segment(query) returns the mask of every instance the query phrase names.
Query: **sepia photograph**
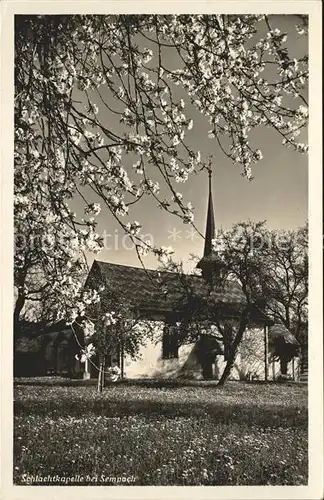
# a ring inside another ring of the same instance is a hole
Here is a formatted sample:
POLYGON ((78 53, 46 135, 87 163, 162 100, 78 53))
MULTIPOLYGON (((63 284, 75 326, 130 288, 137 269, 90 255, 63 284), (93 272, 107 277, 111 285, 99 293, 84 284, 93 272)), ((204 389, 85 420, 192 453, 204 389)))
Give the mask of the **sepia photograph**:
POLYGON ((307 486, 309 482, 309 333, 309 268, 309 16, 305 14, 239 13, 164 14, 81 14, 15 14, 14 29, 13 288, 13 486, 307 486))

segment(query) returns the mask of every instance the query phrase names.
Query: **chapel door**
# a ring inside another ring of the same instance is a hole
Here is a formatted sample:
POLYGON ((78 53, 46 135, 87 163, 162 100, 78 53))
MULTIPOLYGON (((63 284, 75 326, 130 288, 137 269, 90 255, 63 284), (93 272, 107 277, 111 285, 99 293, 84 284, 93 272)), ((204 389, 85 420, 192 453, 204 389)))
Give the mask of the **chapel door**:
POLYGON ((213 365, 214 357, 209 355, 206 355, 204 361, 203 359, 202 368, 202 374, 204 379, 208 380, 213 379, 213 365))

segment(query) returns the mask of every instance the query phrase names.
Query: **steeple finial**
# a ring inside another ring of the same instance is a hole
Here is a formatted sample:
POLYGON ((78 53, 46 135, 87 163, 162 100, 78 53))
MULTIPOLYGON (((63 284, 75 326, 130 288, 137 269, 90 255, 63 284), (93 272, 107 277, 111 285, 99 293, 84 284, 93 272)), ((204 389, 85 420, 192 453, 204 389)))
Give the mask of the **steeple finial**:
POLYGON ((209 180, 211 180, 212 174, 212 160, 213 156, 211 154, 209 157, 209 161, 207 169, 209 178, 209 180))

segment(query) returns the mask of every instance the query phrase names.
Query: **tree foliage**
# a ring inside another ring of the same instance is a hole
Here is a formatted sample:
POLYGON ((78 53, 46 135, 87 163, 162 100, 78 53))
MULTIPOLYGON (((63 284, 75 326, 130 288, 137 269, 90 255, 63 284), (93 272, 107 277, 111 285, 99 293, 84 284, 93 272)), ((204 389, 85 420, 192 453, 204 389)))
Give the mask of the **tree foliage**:
MULTIPOLYGON (((277 231, 267 229, 265 222, 248 222, 236 223, 230 230, 220 230, 213 242, 214 255, 210 257, 217 260, 220 269, 208 283, 197 277, 196 272, 190 275, 184 273, 182 265, 169 262, 166 268, 177 276, 176 287, 168 277, 168 273, 164 274, 164 285, 168 293, 175 298, 173 305, 175 319, 179 325, 179 344, 196 341, 204 334, 211 334, 222 347, 227 364, 220 379, 221 384, 225 382, 234 364, 239 347, 246 334, 248 328, 259 327, 270 321, 282 324, 296 336, 303 344, 306 340, 299 337, 307 323, 308 277, 308 225, 292 231, 277 231), (224 297, 232 287, 241 291, 241 300, 224 301, 224 297)), ((296 355, 297 349, 295 344, 287 346, 281 337, 273 347, 273 354, 280 359, 283 368, 296 355)))
POLYGON ((236 224, 228 231, 219 231, 218 235, 214 242, 216 251, 226 267, 228 277, 239 281, 248 299, 256 304, 277 322, 282 323, 298 337, 301 330, 307 322, 308 288, 308 225, 289 231, 267 229, 265 222, 254 223, 250 221, 236 224))
POLYGON ((146 314, 143 319, 130 300, 125 298, 122 287, 111 286, 109 282, 104 285, 94 267, 85 284, 85 293, 98 294, 99 299, 88 303, 81 316, 74 320, 72 327, 77 339, 77 332, 81 333, 82 339, 79 343, 80 351, 78 357, 83 363, 87 358, 98 372, 98 390, 103 390, 105 378, 111 374, 110 369, 118 365, 121 377, 124 376, 124 359, 138 359, 140 347, 149 340, 156 340, 156 333, 158 326, 155 321, 150 321, 146 314), (117 364, 113 367, 108 367, 106 360, 114 354, 117 364))
MULTIPOLYGON (((233 278, 229 280, 228 269, 222 264, 221 272, 217 275, 212 276, 211 280, 207 281, 194 273, 189 275, 184 273, 182 264, 176 264, 170 261, 167 266, 167 271, 164 275, 165 286, 168 294, 175 297, 172 309, 175 323, 177 327, 179 345, 189 342, 195 342, 206 343, 206 349, 202 349, 200 361, 203 367, 203 372, 207 378, 213 376, 208 368, 215 360, 216 355, 223 352, 226 363, 224 370, 219 380, 219 385, 223 385, 229 376, 235 361, 239 346, 248 327, 260 326, 260 313, 255 302, 248 292, 248 286, 243 286, 247 281, 244 272, 243 279, 233 278), (171 270, 174 274, 174 278, 170 280, 167 275, 171 270)), ((265 321, 263 315, 261 321, 265 321)))

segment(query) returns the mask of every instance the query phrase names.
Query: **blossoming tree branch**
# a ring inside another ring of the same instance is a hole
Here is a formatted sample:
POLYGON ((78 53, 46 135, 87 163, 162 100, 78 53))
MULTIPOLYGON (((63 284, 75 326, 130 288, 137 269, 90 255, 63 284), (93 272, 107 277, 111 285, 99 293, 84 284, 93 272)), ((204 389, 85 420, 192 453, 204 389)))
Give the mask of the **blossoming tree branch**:
MULTIPOLYGON (((160 208, 194 226, 194 214, 190 200, 185 200, 179 188, 189 177, 208 167, 207 159, 190 145, 187 132, 195 127, 193 110, 200 113, 209 125, 208 136, 248 179, 252 179, 252 168, 262 157, 262 150, 249 139, 254 129, 267 127, 275 131, 281 143, 301 153, 307 152, 307 145, 297 141, 300 130, 307 125, 308 105, 305 95, 308 76, 308 56, 297 57, 287 49, 287 35, 275 27, 275 18, 264 15, 149 15, 89 16, 71 15, 67 16, 16 16, 15 41, 15 279, 16 298, 14 318, 17 328, 26 302, 45 300, 52 304, 56 317, 72 322, 84 315, 87 306, 99 300, 99 292, 83 290, 83 279, 86 268, 85 251, 99 252, 103 244, 96 230, 96 217, 102 208, 109 211, 135 244, 140 259, 150 251, 164 261, 173 251, 168 247, 156 247, 141 237, 141 223, 132 219, 132 208, 147 196, 153 197, 160 208), (80 218, 71 210, 69 201, 78 195, 84 202, 84 217, 80 218), (89 202, 89 191, 97 197, 98 203, 89 202)), ((300 15, 293 37, 301 37, 307 35, 307 20, 300 15)))

